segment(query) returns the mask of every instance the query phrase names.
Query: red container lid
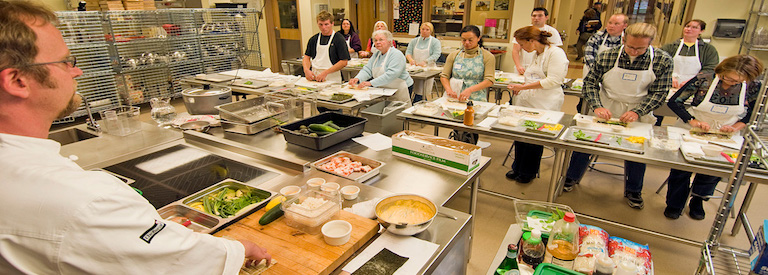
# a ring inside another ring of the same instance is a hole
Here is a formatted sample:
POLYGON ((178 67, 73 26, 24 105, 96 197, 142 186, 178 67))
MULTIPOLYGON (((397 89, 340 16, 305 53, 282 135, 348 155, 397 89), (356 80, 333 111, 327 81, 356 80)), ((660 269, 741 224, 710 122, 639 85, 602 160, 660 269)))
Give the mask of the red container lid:
POLYGON ((574 222, 575 220, 575 214, 570 212, 566 212, 563 219, 567 222, 574 222))

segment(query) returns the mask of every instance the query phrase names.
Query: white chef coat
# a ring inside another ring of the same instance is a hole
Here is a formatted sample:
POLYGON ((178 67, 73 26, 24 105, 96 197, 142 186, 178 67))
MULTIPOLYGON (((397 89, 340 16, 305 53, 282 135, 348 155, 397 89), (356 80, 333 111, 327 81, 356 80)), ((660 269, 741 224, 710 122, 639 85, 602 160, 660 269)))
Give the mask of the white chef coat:
POLYGON ((51 140, 4 134, 0 135, 0 199, 3 203, 0 212, 3 221, 0 225, 0 274, 28 273, 33 274, 170 274, 178 273, 207 274, 237 274, 244 261, 244 247, 239 242, 194 232, 177 223, 163 220, 151 204, 129 186, 108 173, 93 171, 85 171, 73 162, 59 155, 60 144, 51 140), (166 224, 147 242, 141 239, 151 229, 158 223, 166 224))

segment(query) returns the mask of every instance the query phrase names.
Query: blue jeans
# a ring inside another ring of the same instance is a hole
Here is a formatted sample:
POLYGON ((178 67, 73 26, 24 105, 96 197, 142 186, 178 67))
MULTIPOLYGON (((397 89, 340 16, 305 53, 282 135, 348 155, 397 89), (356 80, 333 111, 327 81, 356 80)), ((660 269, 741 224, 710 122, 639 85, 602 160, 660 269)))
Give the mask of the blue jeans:
MULTIPOLYGON (((625 192, 641 192, 642 190, 646 164, 629 161, 624 161, 625 175, 625 192)), ((568 171, 566 173, 566 180, 577 182, 580 181, 587 169, 590 163, 589 160, 590 154, 578 152, 573 152, 568 171)))
POLYGON ((666 203, 668 207, 682 210, 685 206, 689 193, 692 189, 694 194, 701 196, 710 196, 713 194, 717 184, 721 178, 702 174, 696 174, 692 185, 690 182, 692 172, 684 171, 675 169, 671 169, 668 180, 666 203))
POLYGON ((540 167, 541 157, 543 153, 543 146, 525 143, 517 141, 515 143, 515 158, 512 165, 512 170, 524 178, 534 178, 538 174, 540 167))

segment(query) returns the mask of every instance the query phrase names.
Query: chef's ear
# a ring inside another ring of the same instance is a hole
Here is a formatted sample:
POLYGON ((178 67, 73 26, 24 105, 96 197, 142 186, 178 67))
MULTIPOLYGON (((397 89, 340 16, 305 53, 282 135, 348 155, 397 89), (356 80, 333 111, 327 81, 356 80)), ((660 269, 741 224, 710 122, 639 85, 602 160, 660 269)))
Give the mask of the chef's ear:
POLYGON ((22 73, 19 69, 15 68, 8 68, 0 71, 0 89, 1 91, 14 97, 27 98, 29 94, 29 85, 30 77, 22 73))

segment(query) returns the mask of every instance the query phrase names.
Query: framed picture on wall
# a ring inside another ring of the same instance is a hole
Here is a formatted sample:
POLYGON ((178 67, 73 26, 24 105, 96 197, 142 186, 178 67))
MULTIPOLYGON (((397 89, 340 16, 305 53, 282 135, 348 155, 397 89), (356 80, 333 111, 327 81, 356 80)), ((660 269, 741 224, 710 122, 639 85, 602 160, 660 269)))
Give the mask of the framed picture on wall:
POLYGON ((315 8, 314 13, 316 15, 320 13, 322 11, 326 11, 330 12, 329 5, 327 4, 315 4, 315 8))
POLYGON ((490 9, 490 1, 477 1, 476 4, 476 11, 489 11, 490 9))
POLYGON ((505 10, 509 10, 509 0, 495 0, 494 5, 494 10, 505 11, 505 10))

